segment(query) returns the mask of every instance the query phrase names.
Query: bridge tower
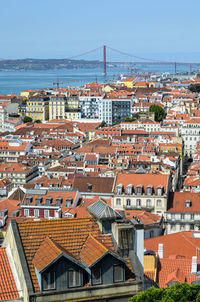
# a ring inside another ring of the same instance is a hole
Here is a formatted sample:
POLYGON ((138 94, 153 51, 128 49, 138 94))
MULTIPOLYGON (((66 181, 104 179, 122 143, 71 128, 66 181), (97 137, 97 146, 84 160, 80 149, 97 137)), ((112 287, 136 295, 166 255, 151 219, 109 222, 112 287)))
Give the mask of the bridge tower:
POLYGON ((103 74, 106 75, 106 45, 104 45, 103 48, 103 74))

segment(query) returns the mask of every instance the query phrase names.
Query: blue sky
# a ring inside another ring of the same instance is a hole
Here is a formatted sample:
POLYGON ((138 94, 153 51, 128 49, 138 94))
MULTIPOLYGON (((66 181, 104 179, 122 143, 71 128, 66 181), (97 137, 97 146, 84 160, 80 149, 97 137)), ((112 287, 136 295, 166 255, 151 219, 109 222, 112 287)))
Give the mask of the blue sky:
MULTIPOLYGON (((66 58, 100 46, 105 44, 110 46, 135 55, 155 59, 200 62, 200 41, 199 37, 200 25, 199 10, 200 12, 200 0, 187 1, 183 0, 169 0, 165 1, 159 0, 128 0, 124 1, 102 0, 8 0, 2 0, 0 4, 1 17, 0 20, 0 58, 66 58)), ((129 60, 130 58, 118 55, 108 50, 108 60, 116 60, 120 59, 129 60)), ((82 57, 85 59, 101 59, 102 55, 102 51, 98 50, 96 53, 82 57)))

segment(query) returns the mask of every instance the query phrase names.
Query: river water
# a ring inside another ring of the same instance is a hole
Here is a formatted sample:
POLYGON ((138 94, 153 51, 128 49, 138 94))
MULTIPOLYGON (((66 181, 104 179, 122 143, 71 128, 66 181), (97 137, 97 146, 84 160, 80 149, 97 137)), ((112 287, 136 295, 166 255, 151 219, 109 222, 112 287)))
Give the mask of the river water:
MULTIPOLYGON (((12 71, 0 72, 0 94, 12 94, 10 93, 20 94, 20 91, 27 89, 33 89, 52 88, 56 86, 51 83, 56 82, 57 77, 61 83, 59 87, 74 86, 79 86, 84 84, 93 82, 97 80, 98 83, 102 83, 106 80, 117 78, 121 74, 127 74, 131 72, 124 67, 119 67, 117 68, 111 67, 107 69, 107 73, 106 78, 102 72, 102 68, 91 69, 59 70, 48 70, 26 71, 12 71)), ((165 72, 174 73, 174 65, 150 65, 144 64, 135 66, 138 68, 138 72, 155 72, 158 74, 165 72)), ((189 71, 189 66, 179 66, 177 71, 189 71)))

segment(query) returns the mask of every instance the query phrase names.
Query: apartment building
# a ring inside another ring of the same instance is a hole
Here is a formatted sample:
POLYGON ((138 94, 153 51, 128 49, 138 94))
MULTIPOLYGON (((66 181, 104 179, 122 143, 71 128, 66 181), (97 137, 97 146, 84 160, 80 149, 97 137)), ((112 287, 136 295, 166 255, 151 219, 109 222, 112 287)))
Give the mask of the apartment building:
POLYGON ((99 116, 99 105, 101 100, 103 99, 104 95, 99 95, 95 93, 84 93, 84 92, 80 95, 79 100, 79 102, 81 110, 81 113, 82 117, 89 118, 98 118, 99 116))
POLYGON ((65 119, 66 100, 66 98, 64 96, 56 95, 51 97, 49 101, 49 120, 58 119, 65 119))
POLYGON ((121 123, 121 129, 124 130, 142 130, 148 132, 160 132, 161 130, 160 124, 159 122, 155 122, 147 118, 143 118, 132 122, 125 122, 121 123))
POLYGON ((143 263, 143 225, 137 223, 133 224, 129 221, 115 221, 120 219, 120 215, 103 202, 100 201, 95 204, 91 205, 89 211, 93 217, 72 219, 62 219, 34 221, 17 223, 12 219, 3 244, 10 247, 11 255, 14 263, 17 267, 17 272, 20 276, 19 284, 23 292, 25 301, 49 301, 53 300, 62 302, 71 300, 94 301, 101 301, 107 299, 108 302, 115 301, 123 302, 127 300, 132 296, 142 291, 143 272, 138 269, 143 263), (128 250, 128 255, 123 253, 128 250))
POLYGON ((99 101, 99 119, 106 122, 106 123, 110 125, 116 123, 122 122, 125 118, 130 117, 131 113, 131 97, 129 98, 120 98, 112 99, 108 97, 105 98, 100 100, 99 101))
POLYGON ((181 135, 184 141, 184 155, 186 155, 189 157, 193 157, 193 155, 194 155, 197 143, 199 141, 200 137, 200 118, 193 118, 189 120, 184 122, 181 129, 181 135))
POLYGON ((30 117, 33 121, 37 120, 44 121, 49 120, 49 97, 41 95, 31 96, 27 101, 26 108, 26 116, 30 117))
POLYGON ((198 225, 200 221, 200 207, 199 209, 200 201, 200 197, 199 193, 183 192, 175 192, 172 197, 172 205, 165 214, 165 216, 166 234, 177 233, 175 232, 186 231, 193 231, 193 230, 197 231, 198 229, 198 225))
POLYGON ((38 176, 38 167, 37 165, 30 167, 24 165, 19 163, 12 163, 8 162, 10 163, 2 163, 0 166, 0 178, 6 178, 12 182, 13 182, 14 186, 17 186, 22 185, 29 182, 33 179, 38 176))
POLYGON ((24 142, 18 139, 14 139, 12 140, 8 140, 10 141, 4 140, 0 141, 0 160, 6 162, 17 162, 19 156, 23 156, 30 152, 32 148, 32 144, 28 142, 24 142))
POLYGON ((4 126, 5 122, 6 112, 4 108, 6 106, 0 105, 0 132, 4 132, 4 126))
POLYGON ((26 190, 26 195, 21 205, 21 215, 28 218, 35 218, 40 217, 44 218, 53 219, 65 217, 64 213, 67 209, 72 207, 76 207, 78 202, 80 198, 80 193, 76 190, 67 190, 63 188, 52 188, 48 190, 43 189, 32 189, 26 190))
POLYGON ((147 174, 125 173, 119 173, 117 176, 114 188, 114 196, 112 199, 112 205, 113 209, 122 210, 145 210, 153 213, 162 215, 166 212, 167 208, 168 195, 171 188, 171 175, 155 174, 145 173, 147 174))

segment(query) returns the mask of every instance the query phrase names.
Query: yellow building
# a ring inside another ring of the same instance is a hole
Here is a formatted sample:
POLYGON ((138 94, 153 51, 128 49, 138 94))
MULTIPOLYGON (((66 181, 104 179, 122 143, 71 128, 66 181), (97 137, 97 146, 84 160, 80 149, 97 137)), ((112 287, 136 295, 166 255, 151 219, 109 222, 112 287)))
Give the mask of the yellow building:
POLYGON ((26 109, 26 116, 30 117, 33 121, 37 120, 44 121, 49 119, 49 98, 45 96, 41 96, 37 95, 37 96, 32 97, 27 100, 26 109))
POLYGON ((132 77, 128 78, 127 77, 124 81, 124 85, 128 88, 133 88, 134 84, 135 84, 136 78, 132 77))
POLYGON ((56 119, 65 119, 65 117, 66 101, 65 97, 61 96, 52 96, 50 100, 49 101, 49 120, 56 119))
POLYGON ((115 90, 111 87, 112 86, 106 85, 102 87, 102 91, 106 93, 108 93, 113 91, 115 90))
POLYGON ((68 97, 67 99, 67 103, 66 105, 68 106, 66 106, 68 110, 77 110, 79 107, 79 98, 77 97, 68 97))
POLYGON ((37 91, 33 90, 30 89, 28 90, 21 91, 20 95, 27 98, 27 99, 34 95, 36 92, 37 91))
POLYGON ((160 150, 164 152, 178 152, 181 156, 182 154, 182 144, 176 143, 168 143, 170 144, 164 143, 162 143, 158 146, 160 146, 160 150))
POLYGON ((81 112, 80 110, 72 111, 67 110, 65 113, 65 119, 72 121, 75 120, 79 120, 81 117, 81 112))

